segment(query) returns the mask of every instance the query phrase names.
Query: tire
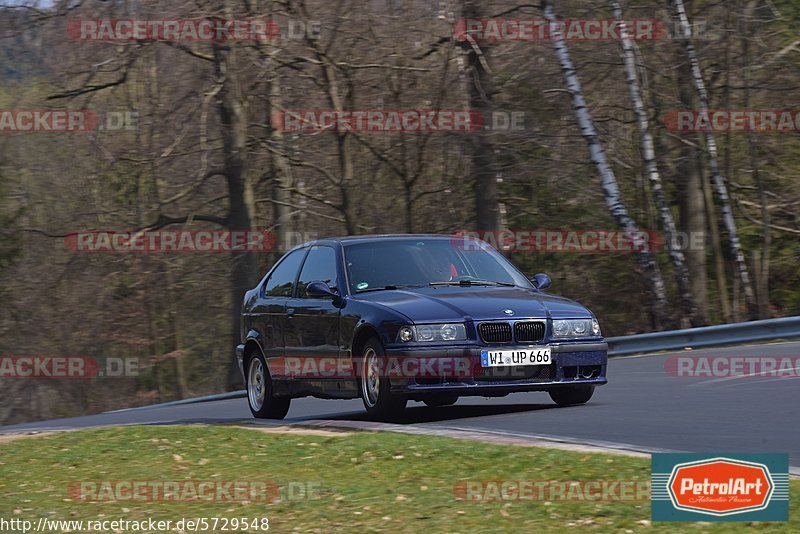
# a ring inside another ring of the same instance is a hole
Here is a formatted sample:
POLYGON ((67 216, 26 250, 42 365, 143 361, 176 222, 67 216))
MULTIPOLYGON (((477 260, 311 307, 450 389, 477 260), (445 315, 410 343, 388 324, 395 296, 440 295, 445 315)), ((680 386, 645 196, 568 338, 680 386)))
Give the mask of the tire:
POLYGON ((284 419, 288 412, 291 401, 291 397, 277 397, 273 395, 273 387, 271 377, 263 355, 258 349, 249 360, 246 376, 246 387, 249 407, 253 417, 261 419, 284 419))
POLYGON ((440 407, 453 405, 457 402, 459 397, 455 395, 442 396, 432 397, 427 399, 423 399, 424 404, 425 404, 429 407, 440 407))
POLYGON ((584 404, 590 400, 594 392, 595 386, 591 385, 577 385, 573 386, 566 386, 553 389, 549 391, 550 398, 559 406, 566 406, 584 404))
POLYGON ((382 344, 377 338, 371 338, 364 344, 360 358, 359 385, 363 404, 369 417, 374 420, 390 422, 398 420, 404 412, 407 402, 406 398, 391 394, 390 387, 390 380, 383 371, 384 350, 382 344))

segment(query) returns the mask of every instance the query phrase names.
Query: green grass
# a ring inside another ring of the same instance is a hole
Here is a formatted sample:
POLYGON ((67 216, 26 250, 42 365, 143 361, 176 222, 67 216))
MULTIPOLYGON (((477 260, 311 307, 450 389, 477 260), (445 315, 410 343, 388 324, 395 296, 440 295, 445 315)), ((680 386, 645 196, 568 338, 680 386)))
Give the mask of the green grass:
POLYGON ((179 519, 183 517, 269 517, 272 531, 354 531, 447 532, 518 531, 525 532, 582 530, 628 532, 634 531, 715 532, 745 531, 746 526, 764 532, 800 532, 800 483, 792 481, 790 501, 792 520, 787 524, 649 524, 650 502, 468 502, 456 499, 452 488, 461 480, 585 480, 592 479, 649 480, 649 459, 492 444, 445 438, 369 432, 335 435, 270 434, 242 428, 219 426, 164 427, 151 426, 88 430, 0 443, 0 517, 36 520, 43 515, 53 519, 179 519), (320 492, 317 499, 241 503, 151 502, 86 502, 70 500, 67 487, 77 480, 155 480, 270 480, 282 487, 298 481, 319 483, 320 492))

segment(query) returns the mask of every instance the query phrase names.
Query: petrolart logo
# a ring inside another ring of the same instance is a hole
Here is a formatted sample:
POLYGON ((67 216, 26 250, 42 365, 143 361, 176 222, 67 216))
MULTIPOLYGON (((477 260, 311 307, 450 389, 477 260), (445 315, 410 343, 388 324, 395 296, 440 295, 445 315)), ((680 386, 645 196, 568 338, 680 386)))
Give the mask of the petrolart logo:
POLYGON ((788 521, 788 454, 673 454, 659 453, 652 456, 652 514, 655 521, 788 521))

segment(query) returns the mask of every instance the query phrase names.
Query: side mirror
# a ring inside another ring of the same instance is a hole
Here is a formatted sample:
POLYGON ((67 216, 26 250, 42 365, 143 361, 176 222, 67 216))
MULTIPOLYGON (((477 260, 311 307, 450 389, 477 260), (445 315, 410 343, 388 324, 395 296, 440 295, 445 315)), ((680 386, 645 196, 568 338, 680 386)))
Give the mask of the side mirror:
POLYGON ((337 293, 326 282, 318 281, 310 282, 306 287, 305 294, 310 298, 327 298, 336 297, 337 293))
POLYGON ((550 278, 547 274, 542 273, 538 273, 531 278, 531 281, 537 289, 543 290, 549 288, 552 282, 550 278))

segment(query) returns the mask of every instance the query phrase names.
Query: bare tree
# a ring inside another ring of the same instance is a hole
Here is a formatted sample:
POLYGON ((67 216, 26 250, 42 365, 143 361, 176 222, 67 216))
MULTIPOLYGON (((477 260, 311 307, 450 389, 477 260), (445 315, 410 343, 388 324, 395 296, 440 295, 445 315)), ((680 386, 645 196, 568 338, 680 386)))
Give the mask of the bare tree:
MULTIPOLYGON (((500 229, 500 216, 498 198, 498 180, 494 149, 486 131, 475 132, 471 139, 471 155, 475 188, 475 199, 476 227, 482 231, 494 231, 500 229)), ((486 117, 490 116, 493 109, 493 93, 492 76, 489 70, 489 47, 480 45, 466 32, 463 43, 466 57, 465 73, 467 77, 467 90, 470 109, 479 112, 486 117)), ((483 8, 484 3, 479 0, 464 0, 462 11, 463 16, 468 19, 479 19, 485 15, 483 8)))
MULTIPOLYGON (((769 274, 770 248, 772 237, 770 222, 770 216, 764 174, 759 167, 758 156, 758 149, 759 145, 754 132, 747 132, 748 151, 750 166, 758 190, 761 207, 761 218, 762 246, 761 251, 754 250, 753 266, 755 281, 755 294, 759 319, 766 319, 770 317, 769 306, 769 274)), ((741 25, 744 30, 740 32, 741 58, 743 64, 744 108, 749 109, 751 105, 752 63, 750 42, 753 38, 754 30, 751 20, 758 3, 754 0, 750 0, 746 5, 741 16, 741 25)))
POLYGON ((627 86, 639 129, 641 152, 646 173, 649 179, 653 196, 664 231, 667 249, 672 260, 678 287, 681 306, 686 317, 690 319, 692 326, 699 326, 703 324, 703 319, 697 315, 697 309, 691 291, 688 272, 683 255, 677 240, 677 230, 663 188, 655 156, 653 139, 649 129, 648 120, 637 75, 636 57, 633 44, 623 17, 622 9, 618 0, 610 0, 614 18, 619 22, 621 42, 627 86))
POLYGON ((653 299, 653 323, 659 329, 667 323, 667 299, 663 277, 647 242, 640 234, 638 226, 629 213, 622 200, 621 194, 614 173, 609 164, 606 154, 583 96, 582 88, 563 36, 559 31, 551 0, 544 0, 543 5, 544 16, 551 26, 550 34, 566 84, 567 89, 571 96, 573 109, 583 136, 587 143, 592 161, 596 166, 601 179, 601 184, 609 211, 621 228, 633 236, 638 260, 645 274, 653 299))
MULTIPOLYGON (((743 252, 741 246, 727 188, 724 177, 720 173, 716 143, 713 134, 709 131, 705 131, 705 138, 711 176, 720 205, 723 221, 728 234, 728 239, 731 253, 734 259, 737 273, 744 295, 749 317, 754 319, 757 315, 757 311, 754 294, 743 252)), ((699 114, 708 114, 709 108, 709 100, 696 51, 692 39, 692 31, 683 0, 674 0, 674 4, 681 30, 686 54, 691 66, 693 80, 699 99, 699 114)))

